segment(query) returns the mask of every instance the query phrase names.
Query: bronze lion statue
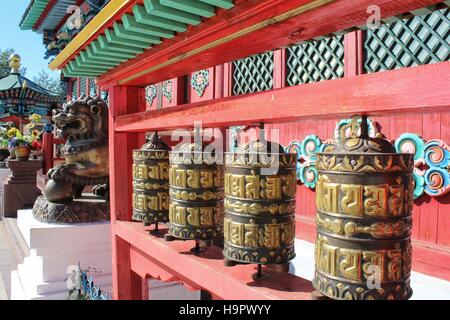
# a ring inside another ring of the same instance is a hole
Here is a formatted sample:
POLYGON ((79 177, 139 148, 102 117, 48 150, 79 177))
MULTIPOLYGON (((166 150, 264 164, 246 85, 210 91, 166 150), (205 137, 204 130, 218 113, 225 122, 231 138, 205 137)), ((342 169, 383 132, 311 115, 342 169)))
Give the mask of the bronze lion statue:
POLYGON ((43 190, 44 195, 48 201, 55 203, 67 203, 80 196, 85 186, 91 186, 102 185, 93 191, 103 190, 107 194, 107 185, 109 181, 108 148, 108 108, 105 102, 99 97, 90 97, 82 96, 78 100, 66 103, 61 110, 54 110, 52 119, 57 128, 56 133, 57 137, 67 140, 61 151, 66 162, 49 170, 48 174, 49 180, 43 190))

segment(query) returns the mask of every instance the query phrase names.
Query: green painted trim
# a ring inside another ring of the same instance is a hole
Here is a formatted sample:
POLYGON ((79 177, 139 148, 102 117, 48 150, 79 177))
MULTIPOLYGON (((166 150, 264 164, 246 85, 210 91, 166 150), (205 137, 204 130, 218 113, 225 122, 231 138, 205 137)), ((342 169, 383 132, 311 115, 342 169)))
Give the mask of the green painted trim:
POLYGON ((161 4, 175 9, 196 15, 209 18, 215 15, 215 8, 208 4, 193 0, 160 0, 161 4))
POLYGON ((109 43, 114 44, 122 45, 135 48, 144 49, 150 48, 151 46, 148 42, 144 42, 136 41, 131 39, 119 37, 116 34, 114 30, 105 29, 105 33, 106 37, 109 43))
POLYGON ((136 55, 140 54, 144 51, 142 49, 134 48, 127 46, 115 44, 108 42, 105 36, 102 35, 97 38, 102 49, 111 50, 115 51, 120 52, 128 53, 136 55))
POLYGON ((74 71, 78 71, 97 72, 103 73, 111 69, 113 67, 98 66, 100 65, 90 64, 84 64, 86 63, 80 64, 75 61, 71 61, 68 65, 70 66, 71 64, 73 72, 74 71))
POLYGON ((126 60, 135 56, 136 55, 120 52, 116 52, 114 51, 101 48, 99 43, 97 39, 90 44, 93 50, 93 51, 96 56, 111 57, 115 57, 120 58, 124 60, 126 60))
POLYGON ((134 16, 127 14, 125 14, 122 18, 123 25, 127 31, 139 33, 146 35, 146 34, 164 38, 174 38, 174 32, 170 30, 139 23, 135 20, 134 16))
POLYGON ((177 21, 188 24, 197 25, 201 23, 201 20, 199 16, 189 13, 181 11, 176 9, 165 7, 161 5, 160 0, 144 0, 144 4, 147 11, 147 13, 155 15, 164 18, 177 21))
POLYGON ((50 0, 35 0, 34 2, 29 9, 28 12, 21 22, 20 25, 20 29, 25 30, 31 30, 41 16, 48 4, 50 0))
POLYGON ((162 28, 178 32, 185 32, 187 29, 187 25, 184 23, 172 20, 167 19, 153 15, 147 13, 146 8, 140 5, 135 5, 133 8, 133 13, 136 20, 139 23, 145 24, 162 28))
POLYGON ((234 8, 233 0, 199 0, 199 1, 219 7, 225 9, 231 9, 233 6, 234 8))
POLYGON ((123 25, 118 23, 114 23, 114 31, 116 35, 120 38, 125 38, 130 39, 136 41, 140 41, 144 43, 155 44, 159 44, 161 43, 161 39, 157 37, 152 36, 148 36, 133 32, 127 31, 123 25))
POLYGON ((229 8, 234 6, 232 0, 144 0, 144 6, 135 4, 131 13, 124 14, 121 18, 121 22, 115 22, 111 28, 105 30, 104 35, 100 35, 85 48, 76 58, 69 62, 63 70, 64 74, 68 76, 97 76, 110 70, 130 59, 135 57, 154 45, 161 44, 163 39, 174 38, 174 32, 183 32, 187 30, 187 25, 197 25, 202 22, 202 17, 210 17, 215 15, 216 7, 229 8))
POLYGON ((71 71, 68 67, 64 67, 62 71, 65 76, 68 77, 96 77, 100 75, 100 73, 88 72, 77 72, 71 71))
POLYGON ((80 55, 75 58, 81 60, 78 62, 83 63, 94 63, 100 65, 114 67, 118 65, 120 63, 112 61, 107 61, 97 58, 94 57, 90 58, 85 51, 81 51, 80 55))
POLYGON ((113 57, 112 56, 110 57, 105 58, 105 57, 101 55, 97 55, 94 51, 91 45, 85 49, 89 58, 93 58, 100 59, 112 62, 122 63, 124 60, 123 58, 113 57))

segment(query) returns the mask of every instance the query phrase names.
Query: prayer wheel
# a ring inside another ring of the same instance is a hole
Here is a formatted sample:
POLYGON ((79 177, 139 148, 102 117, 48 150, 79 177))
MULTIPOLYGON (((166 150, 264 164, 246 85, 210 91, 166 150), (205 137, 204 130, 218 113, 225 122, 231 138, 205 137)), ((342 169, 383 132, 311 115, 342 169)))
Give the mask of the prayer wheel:
POLYGON ((237 263, 258 264, 258 272, 260 275, 262 265, 275 264, 287 266, 288 262, 295 257, 294 247, 295 229, 296 161, 296 154, 286 153, 279 144, 267 141, 261 137, 258 141, 249 143, 239 148, 235 152, 225 154, 225 187, 224 250, 225 264, 231 266, 237 263))
POLYGON ((397 153, 394 146, 388 141, 379 137, 369 137, 366 117, 363 117, 360 125, 354 120, 352 124, 352 135, 336 145, 329 146, 317 156, 316 167, 319 175, 316 187, 316 203, 317 207, 316 222, 318 232, 315 247, 315 274, 313 285, 322 295, 334 299, 372 300, 397 299, 407 299, 413 294, 410 286, 411 256, 411 242, 410 237, 412 225, 413 191, 413 155, 397 153), (358 137, 357 130, 361 132, 358 137))
POLYGON ((142 221, 146 225, 156 224, 159 222, 167 222, 169 214, 169 153, 170 147, 164 143, 156 133, 147 138, 147 143, 143 145, 141 149, 133 151, 133 220, 142 221))
POLYGON ((169 174, 170 192, 169 221, 169 235, 165 240, 172 240, 176 239, 187 240, 196 240, 196 246, 201 242, 208 247, 215 238, 222 236, 223 232, 223 164, 219 164, 215 159, 215 155, 205 153, 203 145, 192 143, 186 143, 177 150, 170 153, 170 170, 169 174))

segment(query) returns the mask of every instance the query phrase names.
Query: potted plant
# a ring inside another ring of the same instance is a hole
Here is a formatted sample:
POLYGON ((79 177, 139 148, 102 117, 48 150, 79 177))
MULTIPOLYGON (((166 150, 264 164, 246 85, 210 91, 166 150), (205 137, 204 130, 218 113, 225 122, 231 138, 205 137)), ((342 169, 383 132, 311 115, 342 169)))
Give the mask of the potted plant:
POLYGON ((33 159, 37 159, 41 157, 43 152, 41 138, 40 139, 41 133, 38 129, 42 124, 42 116, 37 114, 33 114, 27 119, 31 122, 25 126, 25 130, 26 134, 24 135, 24 139, 29 143, 30 147, 31 155, 33 159))
POLYGON ((4 162, 10 155, 10 153, 8 149, 8 146, 9 140, 6 135, 6 128, 2 127, 0 127, 0 162, 4 162))
POLYGON ((30 144, 24 139, 22 138, 12 137, 9 143, 9 148, 11 155, 11 159, 17 159, 23 161, 28 160, 28 159, 30 155, 30 144))
POLYGON ((8 124, 8 127, 6 132, 6 136, 9 140, 8 146, 8 150, 10 153, 10 159, 16 159, 15 149, 17 144, 17 139, 22 139, 22 135, 19 129, 13 124, 8 124))

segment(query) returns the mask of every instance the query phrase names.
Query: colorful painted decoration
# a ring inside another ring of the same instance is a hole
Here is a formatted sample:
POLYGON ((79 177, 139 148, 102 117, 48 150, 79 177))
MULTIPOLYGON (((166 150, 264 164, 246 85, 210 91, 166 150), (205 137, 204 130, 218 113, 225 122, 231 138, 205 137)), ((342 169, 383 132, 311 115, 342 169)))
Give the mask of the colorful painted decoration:
POLYGON ((434 197, 444 195, 450 191, 450 180, 448 167, 450 162, 450 148, 445 142, 435 139, 425 142, 422 138, 415 134, 411 133, 404 133, 395 142, 396 152, 414 153, 415 166, 414 171, 414 184, 415 182, 414 196, 415 200, 425 193, 434 197))
POLYGON ((429 167, 426 171, 424 176, 425 180, 425 193, 431 196, 440 196, 450 192, 450 175, 449 171, 450 157, 450 147, 445 142, 435 139, 428 141, 425 145, 425 164, 429 167))
MULTIPOLYGON (((425 193, 433 197, 442 196, 450 191, 450 146, 441 140, 434 139, 427 142, 415 133, 405 133, 395 140, 395 147, 398 153, 414 153, 414 171, 413 175, 414 183, 414 199, 417 199, 425 193)), ((289 143, 285 148, 287 152, 297 153, 298 157, 297 168, 297 179, 306 186, 310 188, 315 188, 318 176, 316 166, 316 161, 317 153, 322 152, 326 152, 328 147, 335 144, 351 135, 354 128, 351 127, 351 119, 345 119, 338 122, 334 132, 334 139, 322 140, 317 135, 307 135, 301 142, 296 140, 289 143)), ((378 122, 368 119, 369 125, 369 135, 377 138, 380 134, 378 122)), ((360 127, 356 127, 357 132, 360 127)))
MULTIPOLYGON (((337 123, 334 134, 334 139, 338 142, 350 137, 352 134, 352 119, 342 119, 337 123)), ((377 134, 379 134, 379 127, 377 122, 369 119, 366 120, 368 120, 369 128, 369 136, 373 138, 377 137, 377 134)), ((358 119, 357 122, 358 125, 354 134, 359 137, 360 131, 359 133, 360 129, 359 124, 361 123, 361 119, 358 119)))
POLYGON ((301 181, 306 186, 310 188, 315 188, 317 180, 318 174, 315 166, 317 154, 320 150, 323 144, 319 137, 315 135, 309 135, 300 143, 297 141, 293 141, 284 149, 288 152, 293 153, 297 153, 297 179, 301 181))
POLYGON ((425 144, 422 138, 415 134, 409 133, 405 133, 400 136, 395 142, 395 147, 398 153, 414 153, 414 160, 419 161, 424 158, 425 152, 424 154, 425 144))
POLYGON ((150 85, 145 88, 145 92, 146 100, 151 107, 153 103, 153 102, 157 95, 157 89, 156 85, 150 85))
POLYGON ((416 199, 420 197, 424 192, 425 188, 425 181, 424 177, 425 171, 420 168, 425 164, 424 158, 425 152, 425 143, 423 139, 416 134, 408 133, 403 133, 395 142, 395 147, 397 152, 402 153, 414 153, 414 158, 415 164, 413 176, 414 182, 414 198, 416 199))
POLYGON ((209 70, 205 69, 206 70, 201 70, 196 72, 192 74, 191 83, 192 88, 194 89, 199 97, 202 97, 205 91, 209 84, 209 70))
POLYGON ((290 143, 285 148, 286 153, 296 153, 297 155, 296 174, 297 180, 301 180, 300 169, 301 171, 301 158, 302 160, 301 153, 301 143, 298 143, 300 142, 294 140, 290 143))
POLYGON ((173 85, 172 80, 167 80, 163 82, 162 87, 162 92, 164 96, 169 102, 170 104, 172 101, 172 97, 173 85))

